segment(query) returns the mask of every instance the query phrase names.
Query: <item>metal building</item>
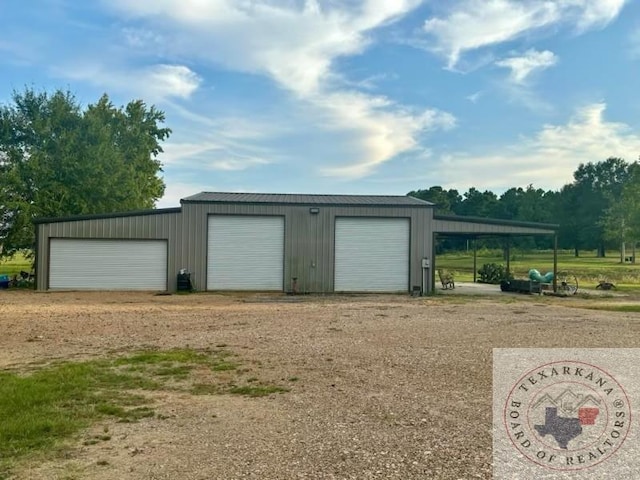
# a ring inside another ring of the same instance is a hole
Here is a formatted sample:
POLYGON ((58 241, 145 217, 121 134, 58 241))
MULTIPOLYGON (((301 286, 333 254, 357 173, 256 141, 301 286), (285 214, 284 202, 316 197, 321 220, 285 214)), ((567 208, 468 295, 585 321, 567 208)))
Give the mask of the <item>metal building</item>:
POLYGON ((433 217, 433 204, 406 196, 300 195, 284 194, 213 193, 204 192, 181 200, 181 208, 108 215, 37 220, 37 289, 111 289, 176 290, 176 273, 183 269, 190 272, 194 287, 199 290, 248 290, 318 292, 351 291, 408 291, 414 286, 425 289, 421 259, 430 255, 432 238, 429 228, 433 217))
MULTIPOLYGON (((320 292, 386 292, 431 291, 434 279, 432 260, 435 233, 459 232, 461 217, 434 219, 433 204, 407 196, 381 196, 218 193, 203 192, 181 200, 181 207, 107 215, 84 216, 36 220, 36 275, 38 290, 176 290, 178 272, 183 269, 190 273, 194 288, 198 290, 234 290, 320 292)), ((515 233, 555 233, 548 225, 511 225, 491 225, 490 232, 515 233)), ((479 232, 488 227, 480 225, 473 228, 479 232)))

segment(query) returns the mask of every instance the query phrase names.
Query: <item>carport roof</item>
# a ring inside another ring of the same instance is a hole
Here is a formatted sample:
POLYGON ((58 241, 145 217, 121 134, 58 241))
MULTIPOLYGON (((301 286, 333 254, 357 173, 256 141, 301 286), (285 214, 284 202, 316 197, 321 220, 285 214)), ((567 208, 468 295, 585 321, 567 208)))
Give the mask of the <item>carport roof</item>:
POLYGON ((424 207, 434 207, 433 203, 408 196, 394 195, 334 195, 312 194, 284 194, 262 193, 235 193, 213 192, 202 192, 182 199, 180 203, 238 203, 261 204, 286 204, 293 205, 297 204, 310 205, 348 205, 371 206, 401 206, 424 207))
POLYGON ((441 215, 435 214, 433 228, 435 233, 443 234, 476 236, 485 235, 524 235, 555 234, 559 228, 559 225, 543 223, 508 220, 490 218, 449 215, 441 215))

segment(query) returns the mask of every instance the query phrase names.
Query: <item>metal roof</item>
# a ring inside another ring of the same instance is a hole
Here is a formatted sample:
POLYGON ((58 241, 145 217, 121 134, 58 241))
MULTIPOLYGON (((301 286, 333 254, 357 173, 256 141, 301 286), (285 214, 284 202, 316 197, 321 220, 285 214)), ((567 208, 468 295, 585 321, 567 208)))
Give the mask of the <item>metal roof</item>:
POLYGON ((170 207, 172 208, 152 209, 140 210, 121 212, 98 214, 85 214, 61 217, 41 217, 33 219, 32 223, 36 224, 49 223, 54 223, 70 221, 92 220, 99 219, 119 218, 122 217, 138 216, 157 215, 162 214, 181 213, 181 207, 170 207))
POLYGON ((433 229, 435 233, 457 235, 468 234, 481 236, 486 234, 491 235, 505 235, 552 234, 556 233, 560 226, 556 224, 541 223, 513 220, 507 220, 491 218, 466 216, 446 215, 436 214, 433 218, 434 222, 433 229))
POLYGON ((297 204, 312 205, 349 205, 372 206, 409 206, 432 207, 433 203, 408 196, 392 195, 326 195, 304 194, 280 194, 258 193, 234 193, 212 192, 202 192, 182 199, 180 203, 240 203, 263 204, 286 204, 293 205, 297 204))

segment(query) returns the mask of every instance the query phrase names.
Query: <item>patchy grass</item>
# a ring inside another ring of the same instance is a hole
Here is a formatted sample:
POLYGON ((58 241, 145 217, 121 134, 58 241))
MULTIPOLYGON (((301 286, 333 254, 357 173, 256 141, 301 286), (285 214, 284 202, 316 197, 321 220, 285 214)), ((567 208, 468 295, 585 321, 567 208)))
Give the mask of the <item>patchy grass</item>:
MULTIPOLYGON (((189 349, 177 349, 168 351, 152 351, 142 352, 129 357, 125 357, 114 361, 114 365, 133 365, 137 364, 154 365, 161 365, 170 362, 197 364, 204 364, 212 361, 211 356, 204 353, 189 349)), ((219 356, 227 356, 231 354, 224 355, 224 352, 215 352, 219 356)))
MULTIPOLYGON (((68 438, 103 418, 114 418, 121 422, 134 422, 157 415, 144 391, 164 389, 190 392, 197 394, 237 394, 258 397, 289 390, 279 386, 257 383, 237 387, 237 380, 242 380, 241 374, 235 371, 240 363, 228 359, 234 354, 223 350, 201 352, 190 349, 178 349, 167 351, 146 351, 115 359, 58 363, 24 374, 13 372, 0 372, 0 479, 8 477, 15 463, 32 454, 54 451, 68 438), (192 385, 188 380, 194 368, 209 370, 211 383, 192 385), (234 375, 234 381, 228 380, 229 371, 234 375), (224 372, 225 379, 217 377, 224 372)), ((111 439, 106 433, 84 441, 88 445, 111 439)), ((258 382, 257 377, 251 377, 251 382, 258 382)))
MULTIPOLYGON (((124 389, 155 387, 155 383, 147 379, 114 373, 95 361, 75 364, 64 364, 50 367, 23 377, 13 373, 0 373, 0 478, 8 472, 15 461, 34 452, 52 449, 61 440, 88 426, 97 419, 106 416, 114 416, 122 420, 130 420, 136 417, 135 410, 117 404, 118 399, 125 398, 124 389)), ((127 404, 137 404, 137 399, 127 398, 127 404)))
POLYGON ((212 366, 213 371, 225 371, 234 370, 238 368, 238 366, 236 363, 224 361, 220 361, 222 362, 217 363, 212 366))

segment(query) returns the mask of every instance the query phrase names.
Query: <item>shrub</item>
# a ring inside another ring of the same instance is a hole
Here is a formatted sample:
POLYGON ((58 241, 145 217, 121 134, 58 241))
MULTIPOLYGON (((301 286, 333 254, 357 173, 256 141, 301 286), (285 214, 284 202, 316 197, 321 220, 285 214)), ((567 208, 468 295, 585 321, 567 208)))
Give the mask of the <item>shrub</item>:
POLYGON ((502 264, 488 263, 482 266, 478 271, 480 277, 479 281, 483 283, 498 284, 503 280, 507 280, 511 277, 507 275, 506 268, 502 264))

